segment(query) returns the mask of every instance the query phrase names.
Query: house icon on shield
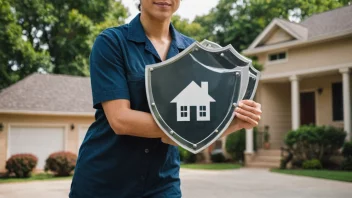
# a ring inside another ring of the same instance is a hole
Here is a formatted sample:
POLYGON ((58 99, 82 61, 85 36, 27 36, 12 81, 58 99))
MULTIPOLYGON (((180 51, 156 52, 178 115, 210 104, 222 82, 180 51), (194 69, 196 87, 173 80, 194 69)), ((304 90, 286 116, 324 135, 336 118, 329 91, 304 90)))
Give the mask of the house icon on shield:
POLYGON ((176 103, 177 105, 177 121, 190 121, 190 107, 192 106, 196 106, 197 110, 197 121, 210 121, 210 103, 215 101, 208 93, 208 82, 201 82, 201 87, 198 86, 193 80, 189 85, 180 92, 171 102, 172 103, 176 103))

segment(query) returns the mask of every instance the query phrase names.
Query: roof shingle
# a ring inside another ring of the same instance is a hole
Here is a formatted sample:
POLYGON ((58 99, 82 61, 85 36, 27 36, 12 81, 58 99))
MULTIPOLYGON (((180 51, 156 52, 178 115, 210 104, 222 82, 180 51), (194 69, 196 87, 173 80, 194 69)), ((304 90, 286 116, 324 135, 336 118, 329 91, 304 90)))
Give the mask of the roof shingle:
POLYGON ((89 77, 79 77, 63 75, 45 74, 33 74, 0 92, 0 111, 27 111, 71 113, 91 113, 95 111, 92 106, 92 99, 90 79, 89 77))
POLYGON ((302 25, 308 28, 309 32, 308 38, 312 38, 318 36, 326 35, 330 35, 341 32, 345 31, 352 30, 352 5, 350 5, 325 12, 313 15, 309 17, 300 23, 302 25))

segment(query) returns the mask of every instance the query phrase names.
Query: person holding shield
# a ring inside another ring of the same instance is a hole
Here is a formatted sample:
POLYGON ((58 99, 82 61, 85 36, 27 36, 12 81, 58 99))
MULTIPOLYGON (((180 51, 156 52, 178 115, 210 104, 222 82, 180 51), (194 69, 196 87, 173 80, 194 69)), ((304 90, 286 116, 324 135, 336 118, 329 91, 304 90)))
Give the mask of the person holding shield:
MULTIPOLYGON (((93 106, 96 110, 95 122, 90 126, 80 149, 69 195, 70 198, 140 198, 144 197, 157 198, 165 197, 170 198, 181 198, 179 171, 180 167, 180 160, 177 146, 158 126, 150 113, 145 88, 145 66, 163 61, 175 56, 196 41, 180 33, 171 25, 171 18, 180 6, 180 0, 141 0, 140 12, 129 24, 107 29, 97 36, 90 57, 90 70, 93 101, 93 106)), ((240 101, 235 111, 235 118, 224 133, 226 135, 244 128, 249 129, 257 126, 261 118, 261 105, 251 100, 240 101)))

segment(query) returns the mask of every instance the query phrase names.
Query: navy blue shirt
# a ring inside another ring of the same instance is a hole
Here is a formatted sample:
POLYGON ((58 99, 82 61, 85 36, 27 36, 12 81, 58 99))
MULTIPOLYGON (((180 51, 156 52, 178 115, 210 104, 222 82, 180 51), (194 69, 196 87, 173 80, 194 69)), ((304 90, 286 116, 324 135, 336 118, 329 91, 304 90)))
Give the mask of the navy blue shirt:
MULTIPOLYGON (((130 101, 132 109, 146 112, 150 112, 147 100, 145 86, 145 65, 161 62, 159 55, 150 41, 146 36, 140 20, 140 15, 137 15, 129 24, 104 30, 96 39, 90 57, 90 70, 93 99, 93 105, 96 110, 95 121, 90 127, 80 148, 70 193, 70 198, 117 198, 152 197, 156 195, 163 197, 181 197, 179 174, 179 155, 177 147, 162 143, 160 139, 153 139, 116 135, 110 126, 100 103, 105 101, 119 99, 126 99, 130 101)), ((166 58, 171 58, 192 44, 194 40, 179 33, 170 25, 172 41, 166 58)))

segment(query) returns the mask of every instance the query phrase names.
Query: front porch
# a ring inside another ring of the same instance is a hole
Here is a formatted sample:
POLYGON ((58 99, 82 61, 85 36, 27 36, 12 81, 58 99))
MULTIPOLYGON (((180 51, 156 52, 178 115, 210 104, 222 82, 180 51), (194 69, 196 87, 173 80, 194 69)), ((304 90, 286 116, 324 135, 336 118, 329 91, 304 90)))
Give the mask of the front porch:
MULTIPOLYGON (((272 160, 272 167, 279 167, 280 157, 280 147, 284 146, 284 138, 287 132, 298 128, 302 125, 310 124, 321 125, 329 125, 342 128, 347 132, 346 140, 351 140, 352 133, 351 116, 351 87, 352 81, 350 68, 340 68, 340 69, 322 72, 318 72, 301 74, 296 74, 284 77, 260 80, 255 100, 262 104, 262 112, 263 110, 262 120, 259 126, 259 131, 263 131, 265 126, 269 127, 271 150, 270 154, 266 153, 261 150, 255 154, 253 147, 253 130, 247 130, 246 137, 246 162, 249 167, 253 167, 253 164, 260 164, 272 160)), ((267 167, 268 163, 261 167, 267 167)))

